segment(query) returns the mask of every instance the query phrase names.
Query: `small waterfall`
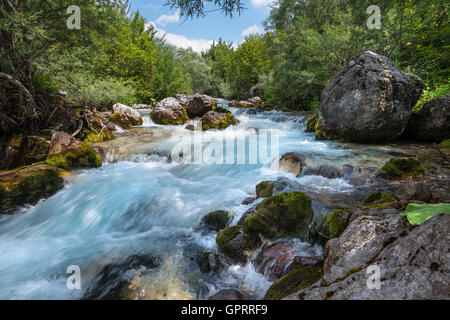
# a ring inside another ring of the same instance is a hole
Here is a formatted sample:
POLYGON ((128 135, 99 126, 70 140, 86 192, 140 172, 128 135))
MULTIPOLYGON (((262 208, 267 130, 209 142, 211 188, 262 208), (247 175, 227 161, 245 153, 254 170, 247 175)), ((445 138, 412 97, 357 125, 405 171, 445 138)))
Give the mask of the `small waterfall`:
POLYGON ((147 127, 155 125, 150 116, 151 115, 144 115, 143 117, 142 115, 143 122, 142 127, 147 127))

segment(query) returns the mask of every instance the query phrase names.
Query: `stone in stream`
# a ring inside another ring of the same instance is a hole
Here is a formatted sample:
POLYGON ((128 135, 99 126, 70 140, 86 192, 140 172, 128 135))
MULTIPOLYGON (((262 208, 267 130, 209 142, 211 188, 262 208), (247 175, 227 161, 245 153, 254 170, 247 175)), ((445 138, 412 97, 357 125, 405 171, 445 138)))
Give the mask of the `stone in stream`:
POLYGON ((239 122, 238 121, 231 113, 231 112, 226 113, 213 111, 208 111, 207 113, 203 115, 201 119, 202 123, 202 130, 204 131, 212 129, 219 129, 221 130, 226 128, 230 126, 231 125, 235 125, 239 122))
POLYGON ((188 117, 185 109, 176 98, 172 97, 168 97, 158 102, 151 112, 151 118, 154 123, 166 125, 181 125, 185 123, 188 119, 188 117))
POLYGON ((450 243, 450 214, 439 214, 425 221, 415 228, 411 228, 406 219, 398 215, 390 215, 382 217, 370 217, 362 216, 352 221, 348 227, 340 237, 328 241, 326 248, 327 256, 324 266, 324 275, 320 281, 287 297, 289 299, 321 300, 330 299, 343 300, 352 299, 375 300, 447 299, 450 288, 448 280, 448 274, 450 267, 449 247, 450 243), (376 270, 380 270, 380 284, 375 290, 376 282, 368 279, 376 270))
POLYGON ((201 117, 209 111, 212 111, 217 104, 216 100, 211 97, 204 94, 193 94, 195 95, 188 96, 188 100, 185 106, 189 118, 201 117))
POLYGON ((218 255, 214 253, 210 252, 201 252, 196 255, 196 261, 201 271, 205 273, 214 272, 214 273, 218 272, 221 265, 221 263, 218 255))
POLYGON ((114 113, 110 115, 108 119, 112 122, 116 124, 121 127, 121 128, 126 129, 132 128, 133 124, 133 123, 129 117, 125 114, 121 113, 114 113))
POLYGON ((120 113, 126 115, 128 118, 132 123, 132 125, 142 125, 143 121, 143 120, 139 112, 128 106, 118 103, 117 103, 113 105, 113 113, 120 113))
POLYGON ((424 182, 414 181, 408 181, 401 184, 398 188, 395 193, 396 197, 401 200, 415 200, 427 202, 431 200, 432 195, 428 188, 424 182))
POLYGON ((279 169, 288 173, 292 173, 298 177, 302 174, 302 170, 305 165, 305 156, 297 152, 290 152, 285 154, 280 158, 279 163, 279 169))
POLYGON ((243 100, 233 101, 228 104, 231 107, 247 108, 260 107, 262 104, 262 100, 259 96, 255 96, 246 100, 243 100))
POLYGON ((8 171, 4 171, 0 173, 0 213, 11 213, 19 206, 26 204, 34 205, 41 199, 49 197, 63 187, 63 179, 59 176, 56 168, 43 164, 36 165, 32 165, 17 169, 8 171))
POLYGON ((443 140, 450 138, 450 94, 446 94, 435 99, 423 105, 419 111, 413 113, 407 128, 407 134, 418 140, 440 142, 443 140))
POLYGON ((229 219, 231 215, 230 212, 222 210, 217 210, 207 214, 202 220, 202 223, 208 228, 217 231, 219 231, 226 227, 228 223, 229 219))
POLYGON ((321 102, 317 116, 308 121, 308 130, 314 130, 317 139, 341 139, 356 142, 362 142, 377 143, 395 140, 405 129, 412 114, 412 110, 421 95, 424 84, 420 78, 414 75, 408 75, 397 69, 389 58, 370 51, 365 51, 352 60, 337 73, 326 88, 322 91, 321 102))

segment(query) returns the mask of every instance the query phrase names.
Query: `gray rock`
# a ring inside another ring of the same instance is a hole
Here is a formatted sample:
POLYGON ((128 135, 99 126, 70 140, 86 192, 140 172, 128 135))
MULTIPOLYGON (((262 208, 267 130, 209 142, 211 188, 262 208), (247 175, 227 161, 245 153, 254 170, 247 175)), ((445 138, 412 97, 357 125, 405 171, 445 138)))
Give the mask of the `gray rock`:
POLYGON ((151 117, 154 122, 158 124, 173 125, 180 125, 185 123, 188 118, 185 109, 175 97, 169 97, 164 99, 157 103, 155 107, 153 108, 151 113, 151 117))
POLYGON ((124 114, 130 118, 132 118, 133 119, 135 123, 142 123, 142 118, 139 112, 128 106, 118 103, 117 103, 113 105, 113 112, 116 113, 120 113, 124 114))
POLYGON ((416 76, 403 73, 396 68, 389 58, 367 50, 351 61, 338 72, 322 93, 321 104, 319 110, 319 129, 323 132, 320 137, 334 139, 343 139, 356 142, 380 142, 393 140, 403 132, 407 125, 412 113, 412 109, 420 97, 424 84, 422 80, 416 76))
POLYGON ((449 253, 450 235, 450 216, 443 214, 431 218, 410 231, 404 218, 397 215, 392 215, 380 218, 374 217, 359 217, 353 221, 340 237, 329 241, 327 245, 328 254, 324 267, 324 274, 323 278, 311 286, 287 297, 287 299, 363 299, 371 300, 376 299, 394 300, 399 299, 449 299, 450 286, 449 279, 450 257, 449 253), (369 289, 366 285, 371 274, 369 266, 379 266, 381 275, 380 289, 369 289))

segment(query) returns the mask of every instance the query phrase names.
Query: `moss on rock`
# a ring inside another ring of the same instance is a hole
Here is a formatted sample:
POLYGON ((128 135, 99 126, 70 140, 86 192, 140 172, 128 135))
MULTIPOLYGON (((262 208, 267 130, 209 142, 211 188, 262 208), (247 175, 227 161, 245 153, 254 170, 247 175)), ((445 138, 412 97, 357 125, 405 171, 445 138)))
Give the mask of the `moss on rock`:
POLYGON ((107 141, 111 140, 115 138, 114 134, 107 128, 103 128, 100 132, 96 132, 89 130, 84 130, 82 135, 83 137, 83 141, 93 143, 107 141))
POLYGON ((259 234, 267 238, 274 239, 286 236, 297 236, 301 238, 305 238, 308 228, 309 222, 313 214, 311 204, 311 200, 306 194, 298 192, 282 193, 276 196, 269 197, 263 201, 257 206, 255 215, 248 217, 244 220, 244 231, 247 236, 257 243, 259 234))
POLYGON ((269 181, 263 181, 256 185, 256 194, 258 198, 264 198, 269 197, 273 195, 273 191, 274 185, 269 181))
POLYGON ((67 164, 69 168, 92 167, 100 167, 102 164, 102 159, 95 152, 90 146, 83 142, 79 149, 75 152, 69 152, 64 155, 67 164))
POLYGON ((242 261, 242 249, 241 245, 243 232, 242 231, 242 226, 238 225, 234 226, 227 227, 220 231, 216 238, 217 247, 228 256, 242 261))
POLYGON ((350 217, 353 213, 353 210, 337 210, 332 212, 327 216, 326 221, 326 227, 328 235, 330 238, 334 238, 339 237, 346 228, 347 228, 350 217))
POLYGON ((301 267, 290 272, 281 278, 276 280, 270 287, 266 293, 263 299, 266 300, 280 300, 284 298, 289 295, 294 293, 301 289, 308 287, 320 279, 323 275, 323 269, 320 267, 301 267))
POLYGON ((386 173, 385 176, 386 178, 397 179, 401 179, 405 178, 410 177, 414 178, 418 176, 422 176, 424 172, 424 169, 420 162, 417 158, 391 158, 388 162, 387 161, 381 169, 386 173))
POLYGON ((227 211, 221 210, 217 210, 207 214, 202 220, 203 224, 207 226, 210 229, 217 231, 219 231, 226 227, 228 223, 229 218, 229 214, 227 211))
POLYGON ((131 128, 133 125, 132 121, 131 121, 130 117, 129 117, 122 113, 114 113, 110 115, 108 119, 112 122, 116 124, 125 129, 131 128))
POLYGON ((384 203, 397 202, 397 199, 392 195, 388 193, 384 192, 375 192, 377 193, 373 193, 370 195, 364 200, 364 204, 367 205, 368 205, 375 202, 380 203, 384 203))
POLYGON ((220 262, 219 257, 215 254, 211 252, 200 252, 202 253, 198 253, 196 257, 196 261, 201 271, 205 273, 214 272, 218 272, 220 267, 220 262))
POLYGON ((33 165, 14 170, 5 171, 0 174, 0 213, 9 213, 15 210, 18 206, 26 204, 36 204, 39 200, 50 196, 63 187, 63 179, 59 177, 56 169, 44 164, 37 165, 33 165))

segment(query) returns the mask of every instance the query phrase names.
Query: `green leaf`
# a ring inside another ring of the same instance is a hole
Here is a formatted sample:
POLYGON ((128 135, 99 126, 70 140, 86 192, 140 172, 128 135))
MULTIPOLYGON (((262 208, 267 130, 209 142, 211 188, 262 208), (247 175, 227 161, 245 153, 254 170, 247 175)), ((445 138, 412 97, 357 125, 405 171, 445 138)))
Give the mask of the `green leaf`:
POLYGON ((442 213, 449 214, 450 212, 450 204, 417 204, 409 203, 407 207, 405 212, 401 213, 402 216, 406 216, 410 224, 414 225, 418 225, 430 218, 438 214, 442 213))

